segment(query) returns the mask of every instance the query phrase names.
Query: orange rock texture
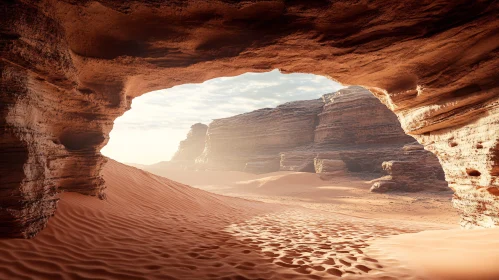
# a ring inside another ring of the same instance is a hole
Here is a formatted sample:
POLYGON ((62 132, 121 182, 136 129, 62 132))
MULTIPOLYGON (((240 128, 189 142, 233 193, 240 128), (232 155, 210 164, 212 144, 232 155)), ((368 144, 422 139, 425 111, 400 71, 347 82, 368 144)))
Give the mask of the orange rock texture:
POLYGON ((267 108, 213 121, 209 126, 206 136, 206 146, 202 154, 196 160, 196 167, 217 170, 231 170, 264 173, 282 170, 315 172, 328 175, 330 160, 339 161, 348 172, 381 173, 383 161, 399 159, 403 157, 401 150, 404 144, 415 142, 413 138, 404 133, 395 115, 366 89, 358 86, 350 86, 316 100, 288 102, 275 108, 267 108))
POLYGON ((419 191, 423 190, 436 191, 444 191, 448 190, 448 185, 444 180, 445 175, 437 158, 432 154, 424 150, 422 145, 415 143, 405 145, 402 149, 403 153, 399 154, 392 160, 383 162, 382 166, 384 170, 388 175, 376 180, 371 189, 372 192, 384 192, 400 190, 401 191, 419 191))
POLYGON ((388 146, 392 144, 398 144, 411 142, 415 140, 404 133, 395 114, 382 105, 370 92, 363 88, 358 86, 352 86, 323 96, 324 103, 324 107, 322 111, 319 115, 318 125, 315 130, 315 143, 319 146, 335 146, 344 147, 345 145, 360 146, 373 144, 377 145, 382 144, 388 146))
POLYGON ((498 1, 433 0, 417 1, 222 1, 101 1, 9 0, 0 3, 0 195, 0 237, 30 237, 42 229, 57 205, 56 191, 63 190, 103 196, 104 183, 99 173, 105 160, 98 151, 106 144, 114 119, 127 111, 133 98, 150 91, 222 76, 231 76, 250 71, 267 71, 277 68, 284 72, 303 72, 329 76, 343 83, 365 86, 397 114, 404 130, 439 157, 451 188, 455 191, 454 204, 462 213, 462 226, 492 227, 499 224, 499 146, 498 37, 498 1))

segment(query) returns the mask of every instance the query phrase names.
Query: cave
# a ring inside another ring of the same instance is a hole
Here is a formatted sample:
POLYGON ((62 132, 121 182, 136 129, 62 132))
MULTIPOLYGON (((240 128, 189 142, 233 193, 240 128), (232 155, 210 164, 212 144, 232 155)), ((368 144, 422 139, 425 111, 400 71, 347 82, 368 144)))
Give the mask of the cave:
POLYGON ((106 144, 115 119, 129 109, 132 99, 147 92, 187 83, 198 83, 212 78, 278 69, 286 73, 310 73, 329 77, 345 85, 361 85, 368 89, 398 116, 403 129, 439 158, 451 189, 455 191, 453 204, 461 213, 461 226, 466 227, 494 227, 499 224, 498 165, 497 157, 499 118, 497 14, 499 9, 496 1, 433 1, 402 4, 398 2, 304 1, 214 1, 210 3, 195 1, 162 3, 155 1, 25 1, 0 2, 0 93, 1 156, 23 160, 24 164, 11 164, 1 161, 0 173, 3 191, 19 192, 16 199, 0 199, 0 222, 0 237, 31 237, 44 228, 57 206, 53 188, 103 197, 105 185, 100 172, 105 159, 98 151, 106 144), (471 165, 482 173, 468 173, 462 172, 471 165), (63 134, 69 128, 82 134, 63 134))

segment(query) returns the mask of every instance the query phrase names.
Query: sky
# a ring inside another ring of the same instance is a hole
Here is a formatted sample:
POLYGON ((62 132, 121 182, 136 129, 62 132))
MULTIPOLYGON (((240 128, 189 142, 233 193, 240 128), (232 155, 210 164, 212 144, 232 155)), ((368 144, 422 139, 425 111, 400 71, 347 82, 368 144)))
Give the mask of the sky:
POLYGON ((177 149, 180 141, 185 139, 191 125, 200 122, 208 125, 213 119, 228 117, 258 109, 273 107, 290 101, 315 99, 326 93, 334 92, 344 87, 338 83, 325 77, 311 74, 282 74, 277 69, 270 72, 262 73, 247 73, 233 77, 223 77, 209 80, 199 84, 184 84, 167 89, 150 92, 133 99, 131 109, 115 120, 108 144, 101 151, 103 155, 124 163, 152 164, 162 161, 170 160, 177 149))

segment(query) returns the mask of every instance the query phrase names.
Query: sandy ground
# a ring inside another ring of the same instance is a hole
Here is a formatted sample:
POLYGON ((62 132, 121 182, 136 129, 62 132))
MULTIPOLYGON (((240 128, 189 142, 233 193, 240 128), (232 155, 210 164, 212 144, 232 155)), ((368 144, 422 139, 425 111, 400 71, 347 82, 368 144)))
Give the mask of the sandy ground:
MULTIPOLYGON (((63 194, 55 217, 51 219, 47 228, 33 240, 0 240, 0 279, 335 279, 340 277, 346 279, 453 279, 454 274, 445 273, 452 266, 438 266, 440 257, 452 262, 464 261, 453 255, 475 247, 474 262, 461 266, 460 276, 472 275, 472 279, 496 276, 493 266, 497 257, 497 249, 484 251, 493 244, 498 249, 496 231, 486 230, 475 238, 471 232, 449 229, 457 226, 443 223, 432 223, 432 219, 445 221, 444 215, 422 215, 415 220, 396 217, 397 213, 378 214, 369 212, 392 204, 383 196, 369 198, 370 194, 361 195, 365 184, 343 183, 316 190, 318 182, 307 174, 279 173, 256 178, 249 174, 197 174, 175 171, 177 175, 201 182, 203 188, 216 190, 229 189, 232 196, 257 197, 280 203, 268 203, 215 194, 181 184, 110 160, 104 168, 108 197, 106 201, 71 193, 63 194), (482 263, 489 274, 471 273, 473 264, 482 263), (384 202, 363 207, 345 205, 378 200, 384 202), (355 212, 355 207, 365 210, 357 216, 341 214, 332 211, 355 212), (299 191, 300 187, 292 184, 316 186, 310 190, 299 191), (334 208, 335 201, 341 202, 343 208, 334 208), (479 262, 485 256, 488 262, 479 262)), ((425 208, 419 205, 439 205, 439 198, 433 197, 425 204, 410 195, 414 209, 425 208)), ((408 215, 407 210, 399 215, 408 215)), ((433 211, 443 210, 437 207, 433 211)))
POLYGON ((463 280, 480 279, 495 280, 499 279, 499 228, 493 229, 481 229, 465 230, 461 229, 447 230, 424 231, 419 233, 398 235, 383 239, 376 239, 366 251, 373 257, 378 257, 381 262, 389 264, 390 258, 395 259, 395 263, 405 263, 410 265, 413 271, 428 279, 442 279, 463 280))
POLYGON ((369 180, 353 176, 339 176, 326 181, 320 179, 319 174, 298 172, 279 172, 256 175, 242 172, 208 171, 189 171, 178 169, 162 164, 141 167, 144 169, 155 174, 205 190, 215 193, 267 202, 300 206, 318 210, 374 219, 391 219, 438 223, 456 226, 459 221, 458 214, 451 204, 452 192, 420 193, 398 193, 380 194, 368 192, 372 184, 369 180))

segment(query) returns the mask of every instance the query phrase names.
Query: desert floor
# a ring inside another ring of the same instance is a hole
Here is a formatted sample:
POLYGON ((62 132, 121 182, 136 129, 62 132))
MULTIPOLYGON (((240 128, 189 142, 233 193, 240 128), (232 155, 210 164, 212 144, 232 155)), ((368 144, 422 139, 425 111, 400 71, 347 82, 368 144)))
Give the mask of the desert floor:
POLYGON ((107 187, 107 200, 70 193, 62 194, 58 211, 45 230, 32 240, 0 240, 0 279, 334 279, 339 277, 347 279, 499 279, 499 230, 462 230, 457 227, 458 218, 450 203, 451 193, 421 194, 373 194, 368 192, 370 184, 364 179, 344 176, 324 182, 314 174, 287 172, 258 175, 235 172, 196 172, 170 169, 159 166, 146 167, 149 171, 195 187, 191 187, 111 160, 106 165, 103 172, 107 187))

